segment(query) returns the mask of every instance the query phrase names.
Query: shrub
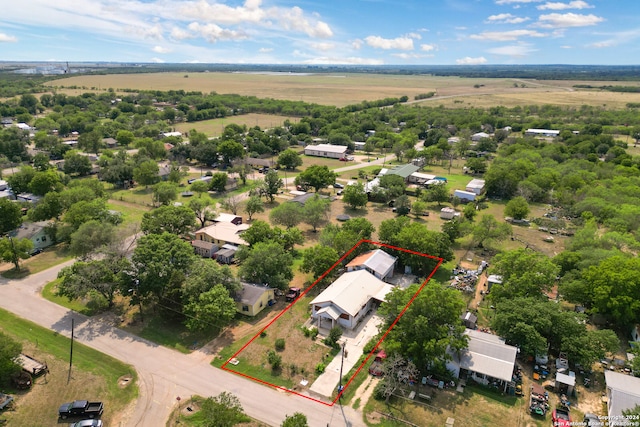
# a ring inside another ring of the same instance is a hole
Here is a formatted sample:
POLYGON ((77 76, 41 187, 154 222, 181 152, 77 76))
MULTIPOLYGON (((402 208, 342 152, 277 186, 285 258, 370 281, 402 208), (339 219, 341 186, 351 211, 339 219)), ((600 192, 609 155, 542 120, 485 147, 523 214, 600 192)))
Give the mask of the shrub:
POLYGON ((276 371, 280 369, 282 365, 282 357, 274 351, 270 350, 268 353, 267 357, 268 363, 272 366, 272 370, 276 371))
POLYGON ((312 340, 315 340, 317 338, 318 332, 319 334, 318 328, 315 327, 310 329, 310 336, 312 340))
POLYGON ((315 370, 317 374, 321 374, 325 372, 326 367, 324 363, 318 363, 315 368, 315 370))
POLYGON ((265 338, 267 335, 265 331, 263 331, 260 333, 260 337, 262 338, 265 338))
POLYGON ((325 338, 324 343, 332 347, 336 347, 338 346, 337 342, 340 338, 342 335, 342 328, 338 326, 336 326, 331 329, 328 336, 325 338))
POLYGON ((379 338, 377 337, 373 337, 367 342, 363 348, 363 355, 368 355, 373 349, 377 343, 379 338))
POLYGON ((278 351, 283 351, 285 348, 285 339, 281 338, 277 338, 275 342, 275 349, 278 351))

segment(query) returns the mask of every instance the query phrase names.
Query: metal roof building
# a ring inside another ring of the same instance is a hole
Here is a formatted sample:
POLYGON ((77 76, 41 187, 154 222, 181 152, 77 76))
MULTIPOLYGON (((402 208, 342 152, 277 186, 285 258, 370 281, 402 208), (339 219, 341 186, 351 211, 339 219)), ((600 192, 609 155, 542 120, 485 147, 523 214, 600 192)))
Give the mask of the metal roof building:
POLYGON ((489 384, 496 381, 503 383, 505 390, 507 384, 512 381, 512 377, 517 353, 516 347, 505 344, 503 340, 498 336, 474 330, 467 329, 465 333, 469 338, 467 349, 461 351, 460 354, 449 350, 448 352, 452 359, 447 364, 447 368, 454 372, 457 377, 459 377, 463 369, 477 381, 485 384, 489 384))
POLYGON ((379 279, 383 280, 392 275, 397 258, 380 249, 367 252, 358 256, 346 265, 347 271, 352 271, 364 269, 368 271, 379 279))
POLYGON ((604 370, 605 377, 609 426, 621 425, 628 420, 621 414, 626 410, 633 409, 636 405, 640 405, 640 378, 615 372, 616 371, 604 370))

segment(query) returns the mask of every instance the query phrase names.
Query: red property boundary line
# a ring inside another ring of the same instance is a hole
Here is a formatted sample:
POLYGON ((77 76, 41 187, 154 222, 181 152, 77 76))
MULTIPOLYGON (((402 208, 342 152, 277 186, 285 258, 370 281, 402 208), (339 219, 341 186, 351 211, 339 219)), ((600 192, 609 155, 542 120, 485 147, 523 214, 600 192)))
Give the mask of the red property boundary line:
POLYGON ((287 307, 262 329, 224 363, 221 368, 227 371, 254 381, 313 401, 326 406, 332 407, 340 399, 342 395, 362 369, 367 363, 396 324, 423 289, 444 261, 442 258, 378 242, 362 239, 348 251, 297 298, 290 303, 287 307), (268 382, 251 376, 228 367, 231 360, 235 358, 268 328, 323 279, 337 266, 341 264, 351 253, 363 243, 368 243, 432 259, 438 261, 437 264, 393 322, 378 341, 372 350, 361 364, 353 375, 349 379, 335 399, 329 403, 268 382))

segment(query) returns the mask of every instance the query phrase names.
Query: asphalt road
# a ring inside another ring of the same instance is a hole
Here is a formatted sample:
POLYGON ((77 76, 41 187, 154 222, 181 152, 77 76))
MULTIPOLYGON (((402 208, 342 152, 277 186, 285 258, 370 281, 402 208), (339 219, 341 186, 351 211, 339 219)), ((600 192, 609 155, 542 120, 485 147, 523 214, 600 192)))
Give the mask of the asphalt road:
POLYGON ((77 340, 93 348, 134 366, 138 373, 140 392, 135 409, 126 422, 125 426, 154 427, 164 425, 169 414, 178 401, 176 397, 187 398, 191 395, 214 396, 223 391, 228 391, 238 396, 247 414, 272 426, 279 426, 286 415, 301 412, 307 416, 310 426, 342 426, 347 425, 364 426, 361 413, 349 408, 344 408, 344 414, 339 406, 329 407, 305 398, 270 388, 244 378, 213 367, 209 363, 211 356, 204 358, 199 354, 186 355, 155 344, 113 327, 101 320, 89 318, 43 299, 39 292, 46 283, 56 278, 59 270, 74 261, 68 262, 21 280, 0 279, 0 307, 66 336, 70 336, 71 318, 75 319, 75 335, 77 340))

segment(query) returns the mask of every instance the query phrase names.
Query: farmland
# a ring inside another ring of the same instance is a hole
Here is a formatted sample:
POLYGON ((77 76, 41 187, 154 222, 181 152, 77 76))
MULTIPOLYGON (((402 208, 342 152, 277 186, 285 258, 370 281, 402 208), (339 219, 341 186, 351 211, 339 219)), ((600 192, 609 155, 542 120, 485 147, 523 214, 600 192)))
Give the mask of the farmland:
MULTIPOLYGON (((189 73, 187 79, 185 73, 151 73, 147 74, 86 75, 51 81, 49 85, 61 91, 77 95, 87 91, 104 91, 110 88, 122 93, 128 90, 177 90, 211 92, 307 102, 341 107, 347 105, 390 97, 408 96, 410 100, 420 94, 434 92, 438 95, 418 102, 425 105, 443 105, 447 107, 485 107, 499 105, 510 107, 535 104, 582 105, 599 106, 605 108, 624 108, 628 102, 640 102, 640 93, 617 93, 573 88, 574 81, 545 81, 503 78, 476 78, 442 77, 427 75, 331 74, 279 74, 233 73, 189 73)), ((585 85, 601 86, 617 82, 578 82, 585 85)))

